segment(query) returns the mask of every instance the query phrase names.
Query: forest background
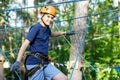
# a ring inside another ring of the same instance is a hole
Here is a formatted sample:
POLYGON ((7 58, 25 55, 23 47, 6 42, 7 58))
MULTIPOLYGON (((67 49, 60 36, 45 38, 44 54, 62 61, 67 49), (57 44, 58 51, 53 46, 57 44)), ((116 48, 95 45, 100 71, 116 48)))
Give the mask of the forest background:
MULTIPOLYGON (((39 9, 44 5, 53 5, 56 7, 57 11, 57 15, 55 19, 55 21, 51 26, 52 31, 60 31, 77 30, 78 32, 79 33, 74 36, 64 36, 57 38, 55 38, 51 39, 49 47, 49 55, 53 58, 54 62, 58 62, 61 66, 57 67, 68 76, 70 80, 119 80, 120 78, 120 0, 74 0, 68 1, 70 0, 60 0, 56 2, 55 2, 51 0, 33 0, 33 6, 28 5, 30 0, 23 0, 21 4, 18 0, 0 0, 0 52, 4 55, 5 59, 4 63, 8 61, 9 65, 7 68, 4 64, 4 77, 9 80, 12 80, 17 78, 17 74, 15 77, 11 75, 10 68, 11 64, 13 64, 16 59, 19 49, 26 36, 26 34, 29 28, 38 21, 39 17, 39 9), (74 75, 74 70, 78 71, 74 75), (82 12, 86 9, 86 13, 82 12), (78 23, 86 23, 82 25, 78 23), (86 1, 89 3, 87 4, 86 5, 86 1), (85 4, 85 5, 82 6, 82 4, 85 4), (76 74, 81 74, 79 75, 76 74), (75 76, 74 78, 73 75, 75 76)), ((29 53, 28 49, 25 53, 25 54, 29 53)), ((22 73, 18 76, 23 77, 22 73)))

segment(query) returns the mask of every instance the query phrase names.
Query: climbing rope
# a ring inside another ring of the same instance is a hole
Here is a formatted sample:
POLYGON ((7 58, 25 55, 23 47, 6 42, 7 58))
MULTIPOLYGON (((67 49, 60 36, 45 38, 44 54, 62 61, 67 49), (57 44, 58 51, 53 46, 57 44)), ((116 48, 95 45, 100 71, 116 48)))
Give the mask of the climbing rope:
MULTIPOLYGON (((70 80, 71 80, 72 75, 76 65, 78 58, 79 55, 82 59, 86 60, 82 57, 84 56, 81 56, 81 52, 83 48, 82 45, 83 47, 85 40, 86 32, 85 30, 84 35, 81 42, 80 46, 79 51, 76 51, 76 50, 66 38, 67 37, 63 36, 64 38, 68 43, 75 51, 77 54, 75 62, 73 66, 73 68, 72 72, 70 76, 70 80)), ((116 9, 115 10, 111 10, 104 12, 93 14, 89 14, 91 15, 87 14, 90 16, 83 16, 75 18, 67 19, 69 20, 62 20, 58 22, 62 22, 70 20, 75 20, 81 18, 87 18, 93 16, 97 16, 101 14, 105 14, 113 12, 117 12, 120 10, 116 9)), ((24 9, 28 8, 26 9, 31 8, 38 8, 42 6, 31 6, 31 7, 17 8, 5 10, 0 10, 0 12, 13 11, 18 11, 22 9, 24 9)), ((83 1, 87 1, 85 0, 74 0, 70 1, 62 2, 58 3, 50 4, 51 5, 64 4, 74 2, 83 1)), ((94 4, 92 12, 93 12, 96 4, 97 0, 96 0, 94 4)), ((87 60, 89 66, 90 65, 95 71, 95 69, 87 60)), ((90 20, 89 19, 88 26, 90 24, 90 20)), ((59 30, 58 26, 57 29, 59 30)), ((9 28, 5 29, 8 30, 8 29, 9 28)), ((114 16, 117 17, 119 16, 114 16)), ((87 26, 86 29, 88 28, 87 26)), ((44 4, 44 6, 45 6, 45 5, 44 4)), ((55 25, 56 25, 56 24, 55 23, 55 25)), ((17 75, 17 72, 16 73, 17 75)))
MULTIPOLYGON (((71 44, 69 40, 64 36, 63 37, 71 47, 74 51, 76 53, 77 53, 74 64, 72 68, 73 68, 71 74, 70 75, 70 79, 68 80, 71 80, 73 73, 74 70, 76 66, 77 60, 78 62, 78 57, 80 57, 86 61, 86 64, 87 62, 89 66, 90 65, 95 71, 95 68, 87 61, 83 58, 84 57, 80 55, 83 48, 82 46, 84 45, 85 38, 86 32, 85 30, 80 46, 79 51, 76 51, 75 47, 71 44)), ((59 32, 61 30, 59 29, 57 24, 55 22, 54 25, 59 32)))
MULTIPOLYGON (((55 6, 61 4, 73 3, 74 2, 87 1, 85 0, 70 0, 72 1, 68 1, 60 2, 51 4, 47 4, 41 5, 44 6, 50 6, 48 5, 55 6)), ((27 9, 32 8, 37 8, 42 7, 40 6, 32 6, 28 7, 18 8, 8 9, 4 10, 0 10, 0 12, 15 11, 18 11, 22 9, 26 9, 27 8, 27 9)))
MULTIPOLYGON (((5 52, 0 48, 0 52, 1 52, 5 59, 5 60, 9 62, 11 68, 12 65, 7 57, 5 52)), ((15 73, 19 80, 21 80, 21 78, 17 71, 15 71, 15 73)))

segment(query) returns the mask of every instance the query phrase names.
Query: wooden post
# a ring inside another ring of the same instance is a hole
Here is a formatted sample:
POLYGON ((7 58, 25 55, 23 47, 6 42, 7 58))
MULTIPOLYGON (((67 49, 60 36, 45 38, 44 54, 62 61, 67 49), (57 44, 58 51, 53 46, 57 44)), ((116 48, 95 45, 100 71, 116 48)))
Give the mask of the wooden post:
POLYGON ((4 78, 4 71, 3 64, 5 60, 4 59, 3 55, 0 53, 0 80, 3 80, 4 78))
MULTIPOLYGON (((4 55, 3 57, 2 53, 0 53, 0 80, 3 80, 4 78, 4 71, 3 64, 5 60, 4 59, 4 55)), ((2 18, 2 21, 0 23, 0 47, 1 49, 3 45, 4 35, 3 37, 4 31, 4 27, 3 26, 4 20, 2 18)))
MULTIPOLYGON (((34 8, 34 17, 36 18, 35 21, 35 23, 38 19, 38 9, 36 8, 34 8)), ((38 4, 38 0, 34 0, 34 5, 37 6, 38 4)))

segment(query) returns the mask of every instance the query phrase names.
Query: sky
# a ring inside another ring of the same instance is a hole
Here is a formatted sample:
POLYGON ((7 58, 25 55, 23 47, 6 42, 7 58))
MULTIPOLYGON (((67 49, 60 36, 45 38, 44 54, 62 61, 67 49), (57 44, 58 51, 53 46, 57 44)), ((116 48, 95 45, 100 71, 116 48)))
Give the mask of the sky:
MULTIPOLYGON (((10 20, 10 22, 11 24, 9 25, 14 26, 18 26, 18 27, 23 25, 21 25, 22 21, 20 19, 17 23, 16 25, 14 20, 10 20)), ((26 4, 27 7, 34 6, 33 1, 35 0, 26 0, 27 2, 26 1, 27 5, 26 4)), ((114 7, 118 7, 118 0, 113 0, 113 3, 114 7)), ((17 17, 15 13, 13 12, 10 13, 11 17, 11 18, 15 19, 17 17)), ((24 4, 21 2, 24 0, 17 0, 20 4, 24 4)), ((56 3, 60 1, 61 0, 54 0, 56 3)), ((98 0, 102 2, 106 0, 98 0)), ((91 0, 94 2, 96 0, 91 0)), ((31 11, 31 9, 28 10, 31 11)))
MULTIPOLYGON (((15 22, 14 18, 15 20, 16 18, 17 17, 15 12, 13 11, 11 11, 9 15, 11 16, 11 19, 8 21, 10 21, 10 25, 13 27, 21 27, 22 26, 21 23, 22 25, 22 20, 19 20, 15 22)), ((34 6, 33 1, 35 0, 26 0, 28 1, 27 4, 28 2, 27 7, 34 6)), ((24 0, 17 0, 21 5, 22 3, 22 1, 24 0)), ((20 8, 16 5, 13 5, 13 8, 18 8, 16 7, 20 8)), ((30 10, 30 9, 29 8, 29 10, 30 10)))
MULTIPOLYGON (((10 25, 13 27, 21 27, 23 22, 21 21, 23 20, 18 20, 16 23, 14 19, 16 19, 17 16, 16 15, 14 11, 9 13, 11 14, 10 15, 12 19, 10 19, 10 25)), ((35 0, 25 0, 27 1, 26 4, 27 2, 26 7, 29 7, 34 6, 33 1, 35 0)), ((12 5, 12 8, 21 8, 17 5, 12 5)), ((22 6, 23 2, 22 1, 24 0, 17 0, 22 6)), ((28 11, 33 11, 30 9, 28 9, 28 11)), ((54 0, 56 2, 60 0, 54 0)))
MULTIPOLYGON (((26 5, 29 6, 34 6, 33 1, 35 0, 26 0, 28 4, 26 5)), ((22 1, 24 0, 16 0, 22 4, 22 1)))

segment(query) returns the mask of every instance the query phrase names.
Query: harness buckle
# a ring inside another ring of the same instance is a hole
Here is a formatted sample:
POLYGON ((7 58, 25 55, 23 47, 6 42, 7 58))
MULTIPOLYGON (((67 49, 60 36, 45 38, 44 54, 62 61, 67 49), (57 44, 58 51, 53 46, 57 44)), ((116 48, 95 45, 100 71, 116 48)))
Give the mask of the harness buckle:
POLYGON ((48 56, 45 56, 39 53, 34 53, 34 57, 35 56, 39 58, 44 60, 48 58, 48 56))

